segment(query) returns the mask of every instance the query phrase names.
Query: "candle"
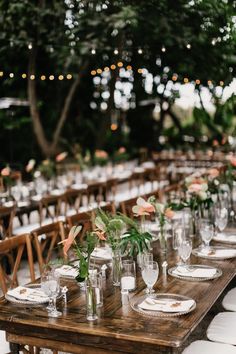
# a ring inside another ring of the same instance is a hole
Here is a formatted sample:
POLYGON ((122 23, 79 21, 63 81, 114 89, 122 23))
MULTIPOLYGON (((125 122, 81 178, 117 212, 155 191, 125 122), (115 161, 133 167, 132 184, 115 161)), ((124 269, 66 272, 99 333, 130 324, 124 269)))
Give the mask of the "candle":
POLYGON ((135 277, 131 276, 125 276, 121 278, 121 289, 132 290, 134 290, 136 286, 136 281, 135 277))

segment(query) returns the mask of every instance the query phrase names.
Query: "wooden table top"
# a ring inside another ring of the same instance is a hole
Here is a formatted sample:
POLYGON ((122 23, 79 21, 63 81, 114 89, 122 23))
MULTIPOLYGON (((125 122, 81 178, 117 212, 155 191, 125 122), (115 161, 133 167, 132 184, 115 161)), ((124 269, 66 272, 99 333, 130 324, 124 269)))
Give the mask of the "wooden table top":
MULTIPOLYGON (((221 277, 210 281, 198 282, 193 282, 181 280, 168 276, 166 283, 161 274, 155 286, 156 292, 178 294, 184 295, 192 298, 197 302, 197 307, 193 312, 179 317, 163 318, 149 318, 133 311, 129 305, 121 305, 120 289, 112 286, 109 279, 104 283, 104 305, 96 322, 87 322, 86 317, 85 294, 74 280, 62 280, 69 288, 67 308, 61 302, 57 305, 64 314, 59 318, 48 318, 45 307, 34 307, 16 306, 1 298, 0 313, 0 328, 11 334, 10 339, 20 336, 31 337, 37 342, 30 343, 37 344, 40 338, 46 342, 51 340, 54 344, 59 345, 57 349, 69 351, 73 353, 103 353, 137 353, 137 349, 140 353, 173 353, 175 348, 181 347, 187 338, 200 322, 235 275, 236 259, 220 261, 211 261, 191 256, 191 263, 214 265, 222 269, 223 273, 221 277), (78 346, 91 348, 87 351, 75 351, 78 346)), ((145 286, 139 271, 137 277, 137 290, 131 293, 131 297, 142 294, 145 286)), ((174 265, 176 261, 174 252, 169 252, 168 257, 169 266, 174 265)), ((163 259, 159 255, 158 260, 160 266, 163 259)), ((155 252, 158 244, 153 247, 155 252)))

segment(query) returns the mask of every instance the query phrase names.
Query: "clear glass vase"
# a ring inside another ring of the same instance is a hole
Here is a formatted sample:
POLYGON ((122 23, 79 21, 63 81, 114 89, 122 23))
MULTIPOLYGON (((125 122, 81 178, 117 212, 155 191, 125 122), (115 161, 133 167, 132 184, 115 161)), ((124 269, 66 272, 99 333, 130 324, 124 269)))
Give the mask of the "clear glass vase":
POLYGON ((86 301, 87 319, 89 321, 93 321, 97 320, 98 317, 97 312, 97 302, 96 291, 96 287, 93 281, 93 280, 92 276, 91 278, 88 278, 86 282, 86 301))
POLYGON ((112 253, 112 273, 113 285, 116 286, 120 286, 121 274, 121 258, 120 249, 114 249, 112 253))
POLYGON ((166 255, 167 255, 167 240, 165 232, 165 227, 163 226, 161 226, 160 231, 159 238, 160 242, 160 246, 161 254, 166 255))

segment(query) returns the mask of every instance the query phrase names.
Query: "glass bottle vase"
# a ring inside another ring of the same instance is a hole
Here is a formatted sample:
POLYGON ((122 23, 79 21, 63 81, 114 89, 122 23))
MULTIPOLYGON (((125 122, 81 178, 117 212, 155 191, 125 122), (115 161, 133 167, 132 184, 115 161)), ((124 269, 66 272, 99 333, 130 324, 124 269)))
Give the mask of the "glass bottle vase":
POLYGON ((93 282, 93 280, 92 278, 88 278, 86 282, 86 301, 87 319, 89 321, 93 321, 97 320, 98 316, 97 315, 97 303, 96 292, 96 288, 93 282))
POLYGON ((118 249, 114 249, 112 253, 112 275, 113 285, 116 286, 120 286, 121 274, 121 259, 120 250, 118 249))

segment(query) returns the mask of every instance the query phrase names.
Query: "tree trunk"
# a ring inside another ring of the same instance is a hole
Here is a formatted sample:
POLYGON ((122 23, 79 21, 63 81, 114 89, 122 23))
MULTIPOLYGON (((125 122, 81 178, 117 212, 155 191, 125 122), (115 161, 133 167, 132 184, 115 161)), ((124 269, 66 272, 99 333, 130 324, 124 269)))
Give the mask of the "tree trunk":
POLYGON ((88 61, 86 61, 75 80, 71 86, 68 92, 58 121, 55 128, 52 141, 50 141, 46 138, 45 134, 40 118, 40 113, 38 109, 37 100, 36 81, 30 79, 30 75, 35 75, 36 61, 36 51, 37 50, 33 49, 30 54, 28 72, 28 95, 31 117, 32 115, 33 130, 42 153, 47 157, 51 157, 56 154, 57 150, 58 144, 62 130, 69 113, 70 107, 75 94, 76 90, 80 84, 81 78, 88 66, 88 61))

